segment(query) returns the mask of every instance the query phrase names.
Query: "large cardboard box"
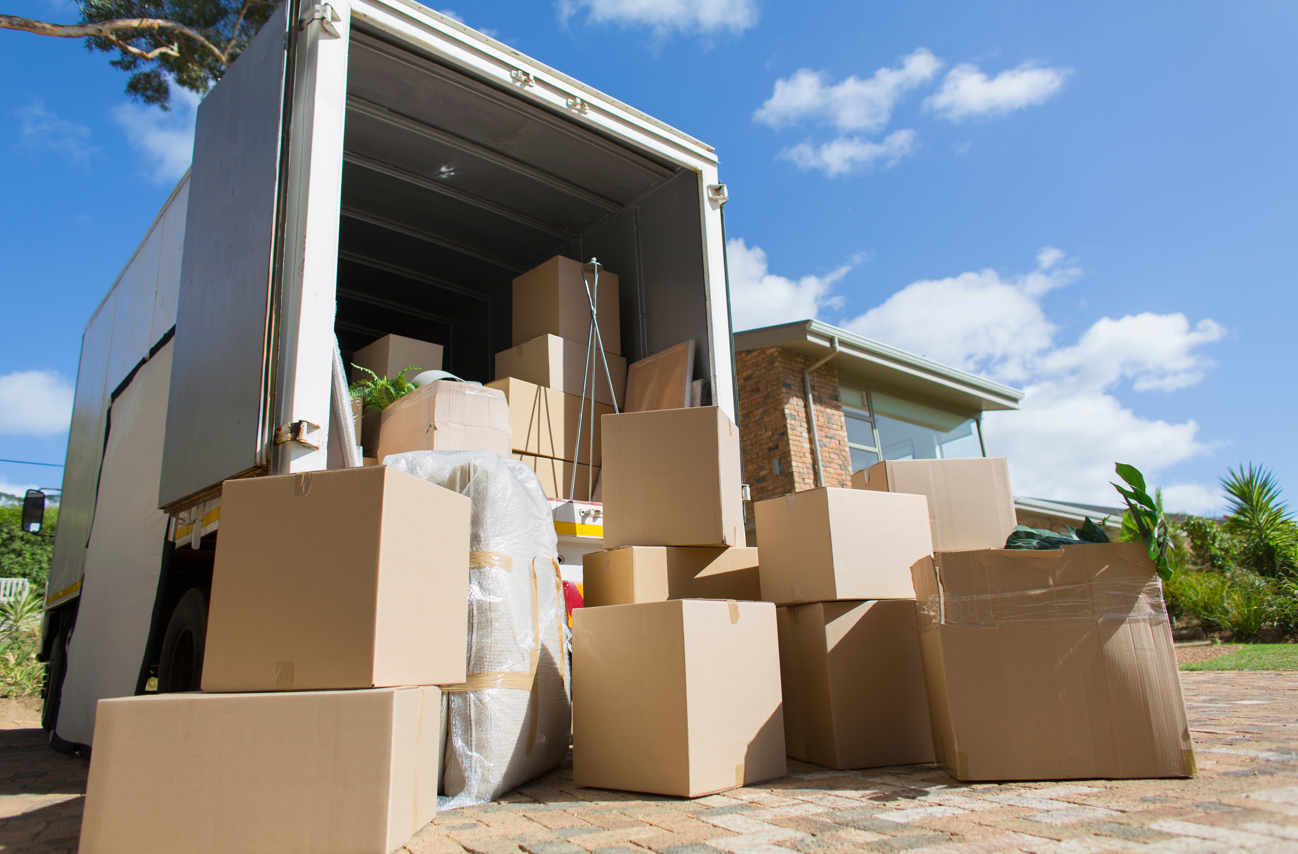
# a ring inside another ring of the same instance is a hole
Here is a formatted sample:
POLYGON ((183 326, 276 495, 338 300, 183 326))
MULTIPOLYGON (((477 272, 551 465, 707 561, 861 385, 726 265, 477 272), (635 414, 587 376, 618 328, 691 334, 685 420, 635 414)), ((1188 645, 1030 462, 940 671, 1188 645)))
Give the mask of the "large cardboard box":
POLYGON ((536 475, 547 498, 568 499, 575 471, 576 478, 575 491, 572 497, 579 501, 591 501, 590 493, 591 489, 598 486, 601 470, 597 467, 593 469, 587 465, 528 454, 513 453, 512 458, 527 465, 536 475))
POLYGON ((223 487, 220 539, 214 566, 201 688, 209 692, 352 689, 389 686, 463 683, 466 674, 470 499, 389 467, 379 466, 226 481, 223 487))
POLYGON ((709 600, 675 600, 664 602, 577 609, 573 616, 573 772, 575 785, 696 798, 782 776, 787 772, 779 676, 778 645, 774 606, 768 603, 709 600))
POLYGON ((927 497, 934 551, 953 551, 989 548, 1001 549, 1017 522, 1006 457, 965 459, 885 461, 852 474, 853 488, 898 493, 920 494, 927 497))
POLYGON ((430 370, 441 370, 443 349, 441 345, 396 335, 387 335, 358 350, 353 354, 349 368, 350 379, 354 381, 369 378, 367 374, 350 366, 355 365, 371 370, 380 377, 394 377, 403 370, 412 366, 418 369, 406 374, 406 379, 411 380, 419 373, 430 370))
POLYGON ((454 381, 438 381, 423 386, 402 397, 383 410, 376 454, 380 460, 391 454, 422 450, 491 450, 505 457, 510 453, 512 442, 509 405, 502 391, 454 381))
POLYGON ((744 532, 739 430, 717 406, 605 415, 603 421, 603 502, 605 506, 604 546, 611 549, 626 545, 744 546, 744 532))
MULTIPOLYGON (((582 396, 583 381, 586 376, 587 344, 546 334, 496 354, 494 377, 498 380, 511 377, 573 395, 582 396)), ((627 370, 626 359, 619 355, 606 353, 608 370, 612 383, 611 390, 605 372, 604 361, 596 354, 589 371, 594 378, 594 401, 611 406, 624 400, 627 370)), ((587 398, 590 394, 591 381, 586 379, 587 398)))
POLYGON ((816 603, 780 608, 778 614, 786 746, 790 757, 840 770, 926 763, 934 760, 927 696, 916 626, 915 603, 909 600, 883 600, 816 603))
POLYGON ((757 548, 664 547, 626 546, 615 549, 591 552, 583 556, 583 598, 588 607, 662 601, 673 599, 714 599, 761 600, 757 548))
POLYGON ((324 854, 395 851, 435 815, 440 744, 438 688, 410 688, 270 694, 172 694, 100 700, 79 848, 85 854, 142 854, 183 851, 193 854, 228 854, 232 852, 309 851, 324 854))
POLYGON ((845 600, 884 599, 914 599, 911 565, 931 555, 932 547, 925 496, 827 487, 805 491, 755 503, 762 595, 765 600, 783 604, 845 600))
POLYGON ((510 377, 490 383, 486 387, 503 391, 508 402, 513 451, 588 464, 592 463, 597 467, 602 464, 602 416, 614 412, 610 405, 584 400, 580 397, 510 377), (581 423, 580 447, 578 447, 578 423, 580 419, 581 423))
MULTIPOLYGON (((592 288, 595 284, 593 271, 587 271, 584 284, 581 262, 557 255, 513 280, 512 305, 513 343, 517 345, 547 334, 585 344, 590 334, 590 312, 587 291, 587 282, 592 288)), ((621 354, 618 276, 600 267, 596 303, 599 330, 604 349, 611 354, 621 354)))
POLYGON ((920 635, 937 762, 959 780, 1041 780, 1182 777, 1195 774, 1195 762, 1178 676, 1176 656, 1159 580, 1142 544, 1135 543, 1069 546, 1057 551, 982 550, 940 553, 915 567, 915 585, 919 599, 920 635))

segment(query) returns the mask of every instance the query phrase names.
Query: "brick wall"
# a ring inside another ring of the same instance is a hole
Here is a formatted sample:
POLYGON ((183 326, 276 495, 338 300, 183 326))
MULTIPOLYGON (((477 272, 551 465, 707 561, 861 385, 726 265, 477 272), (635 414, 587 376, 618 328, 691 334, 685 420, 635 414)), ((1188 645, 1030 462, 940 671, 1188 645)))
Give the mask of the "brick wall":
MULTIPOLYGON (((803 371, 818 360, 780 347, 773 347, 736 353, 739 398, 739 414, 746 483, 750 486, 754 502, 816 487, 809 427, 804 404, 803 371)), ((825 486, 850 487, 850 460, 839 392, 837 369, 829 363, 812 374, 812 392, 825 486)))

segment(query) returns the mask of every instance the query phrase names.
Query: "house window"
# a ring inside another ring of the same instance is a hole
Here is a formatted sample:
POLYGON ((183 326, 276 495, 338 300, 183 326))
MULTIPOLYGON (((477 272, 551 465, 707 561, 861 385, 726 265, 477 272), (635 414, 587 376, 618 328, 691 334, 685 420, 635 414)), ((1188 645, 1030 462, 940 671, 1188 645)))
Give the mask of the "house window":
POLYGON ((877 392, 841 387, 840 392, 844 408, 853 471, 873 464, 879 460, 948 459, 984 456, 979 420, 957 413, 949 412, 877 392))

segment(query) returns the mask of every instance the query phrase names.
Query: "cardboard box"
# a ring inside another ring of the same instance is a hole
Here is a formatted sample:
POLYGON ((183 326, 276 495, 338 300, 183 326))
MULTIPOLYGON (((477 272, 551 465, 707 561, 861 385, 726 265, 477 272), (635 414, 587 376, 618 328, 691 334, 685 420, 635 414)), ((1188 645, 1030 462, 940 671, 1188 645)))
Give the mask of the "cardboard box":
POLYGON ((1002 549, 1017 522, 1006 457, 942 460, 886 461, 854 473, 851 481, 853 488, 898 493, 920 494, 927 496, 934 551, 951 551, 991 548, 1002 549))
POLYGON ((513 453, 512 458, 527 465, 536 475, 546 496, 550 498, 568 499, 575 469, 576 481, 574 499, 580 501, 590 501, 590 488, 598 483, 600 469, 572 462, 527 454, 513 453))
MULTIPOLYGON (((517 345, 547 334, 585 344, 590 334, 590 313, 586 285, 595 286, 593 270, 588 270, 583 283, 582 263, 558 255, 513 280, 512 307, 513 343, 517 345)), ((604 349, 611 354, 621 354, 618 275, 600 267, 596 303, 599 330, 604 349)))
POLYGON ((688 340, 630 365, 628 369, 626 411, 634 412, 689 407, 691 403, 691 386, 693 379, 695 352, 695 341, 688 340))
POLYGON ((591 552, 583 556, 583 594, 587 607, 663 601, 671 599, 728 599, 756 601, 761 599, 757 548, 659 547, 626 546, 617 549, 591 552))
POLYGON ((79 850, 88 854, 134 854, 181 851, 195 854, 262 851, 309 851, 325 854, 395 851, 435 815, 439 758, 439 689, 418 687, 354 691, 302 692, 283 694, 172 694, 100 700, 79 850))
POLYGON ((786 745, 790 757, 831 768, 849 769, 930 763, 934 758, 926 690, 916 625, 915 602, 908 600, 882 600, 815 603, 778 609, 778 617, 786 745))
POLYGON ((1055 551, 982 550, 940 553, 915 567, 915 586, 919 596, 920 640, 930 703, 936 761, 959 780, 1042 780, 1179 777, 1195 775, 1195 762, 1178 676, 1177 661, 1159 580, 1142 544, 1134 543, 1071 546, 1055 551))
POLYGON ((602 416, 614 412, 611 406, 586 400, 583 413, 583 398, 512 378, 505 378, 488 384, 488 388, 501 390, 508 401, 513 451, 590 464, 592 453, 596 467, 602 464, 602 416), (581 441, 578 449, 578 423, 581 419, 581 441))
POLYGON ((443 346, 441 345, 396 335, 387 335, 356 351, 348 367, 351 381, 369 378, 367 374, 350 366, 355 365, 371 370, 380 377, 395 377, 399 372, 414 365, 417 369, 406 374, 406 379, 410 380, 423 371, 442 369, 443 346))
POLYGON ((661 546, 745 546, 741 488, 742 480, 738 429, 717 406, 606 415, 603 420, 604 463, 602 496, 605 507, 604 546, 611 549, 626 545, 661 546))
POLYGON ((926 498, 921 496, 828 487, 810 490, 755 503, 757 541, 761 555, 760 570, 763 599, 781 604, 868 599, 914 599, 911 566, 932 553, 926 498))
MULTIPOLYGON (((580 397, 585 376, 587 347, 585 343, 546 334, 496 354, 495 375, 496 380, 511 377, 580 397)), ((594 381, 594 401, 611 406, 616 400, 619 405, 624 398, 627 370, 626 361, 622 356, 606 352, 609 373, 612 381, 611 391, 605 373, 604 362, 596 355, 590 368, 594 381)), ((588 379, 586 386, 588 400, 591 384, 588 379)))
POLYGON ((454 381, 438 381, 421 387, 400 398, 382 411, 381 426, 376 455, 381 460, 391 454, 422 450, 491 450, 505 457, 510 453, 512 441, 509 406, 502 391, 454 381))
POLYGON ((787 772, 779 676, 778 646, 774 607, 768 603, 709 600, 674 600, 664 602, 577 609, 573 615, 573 688, 573 777, 575 785, 696 798, 781 776, 787 772))
POLYGON ((380 466, 225 481, 223 486, 220 537, 213 574, 201 689, 210 692, 298 691, 463 683, 467 657, 467 601, 469 553, 469 498, 392 468, 380 466))

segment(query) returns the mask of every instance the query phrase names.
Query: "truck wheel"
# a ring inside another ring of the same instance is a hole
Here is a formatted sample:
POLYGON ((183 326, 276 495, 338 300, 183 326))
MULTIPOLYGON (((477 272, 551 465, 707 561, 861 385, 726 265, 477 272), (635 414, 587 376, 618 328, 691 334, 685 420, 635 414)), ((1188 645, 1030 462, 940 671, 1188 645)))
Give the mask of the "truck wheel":
POLYGON ((65 628, 56 635, 46 667, 46 678, 41 720, 43 730, 53 732, 57 722, 63 681, 66 674, 66 662, 67 632, 65 628))
POLYGON ((192 587, 182 597, 171 617, 163 639, 158 676, 158 693, 174 693, 200 690, 207 621, 207 605, 201 591, 192 587))

